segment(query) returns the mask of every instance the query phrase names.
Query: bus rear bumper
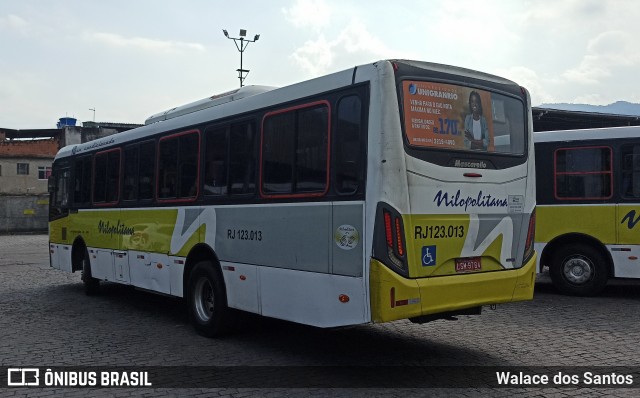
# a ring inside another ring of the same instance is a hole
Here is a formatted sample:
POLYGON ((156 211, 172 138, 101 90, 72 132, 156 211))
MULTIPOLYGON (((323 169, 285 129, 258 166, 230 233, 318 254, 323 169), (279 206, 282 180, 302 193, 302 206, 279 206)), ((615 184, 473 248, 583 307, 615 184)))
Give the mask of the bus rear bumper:
POLYGON ((414 279, 403 278, 375 259, 371 259, 371 307, 372 321, 377 323, 441 313, 448 313, 484 305, 532 300, 536 274, 536 254, 522 268, 509 270, 414 279))

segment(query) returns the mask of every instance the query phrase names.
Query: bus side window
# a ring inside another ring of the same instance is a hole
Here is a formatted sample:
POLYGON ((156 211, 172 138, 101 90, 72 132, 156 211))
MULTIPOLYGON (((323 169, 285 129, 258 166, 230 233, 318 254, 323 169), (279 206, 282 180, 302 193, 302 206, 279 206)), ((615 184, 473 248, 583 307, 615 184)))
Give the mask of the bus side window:
POLYGON ((123 200, 128 201, 137 200, 137 185, 139 161, 139 149, 138 144, 125 148, 124 155, 124 177, 123 200))
POLYGON ((179 187, 179 198, 197 197, 198 189, 197 185, 198 179, 199 145, 199 138, 198 134, 192 133, 179 136, 179 169, 178 179, 179 187))
POLYGON ((176 181, 178 150, 178 139, 174 137, 166 139, 160 141, 159 148, 158 183, 158 197, 162 199, 177 198, 177 185, 176 181))
POLYGON ((55 207, 62 208, 67 208, 69 203, 69 192, 70 172, 68 168, 64 169, 58 174, 55 189, 54 203, 55 207))
POLYGON ((205 132, 206 141, 205 154, 204 193, 207 195, 227 195, 227 128, 216 128, 214 129, 207 129, 205 132))
POLYGON ((91 188, 92 166, 92 160, 91 155, 76 159, 74 169, 74 206, 78 206, 87 205, 91 200, 91 188))
POLYGON ((232 125, 230 132, 229 149, 230 154, 229 165, 229 175, 231 194, 249 194, 255 192, 256 158, 256 139, 255 130, 252 123, 241 123, 243 124, 232 125))
POLYGON ((329 108, 327 102, 317 102, 311 104, 282 111, 278 111, 265 115, 263 124, 261 194, 267 196, 292 194, 298 196, 323 196, 327 191, 328 172, 327 163, 329 136, 329 108))
POLYGON ((621 193, 623 197, 634 198, 640 197, 640 145, 627 144, 622 146, 621 153, 622 163, 622 182, 621 193))
POLYGON ((577 200, 596 199, 609 199, 612 194, 611 186, 612 182, 612 152, 610 147, 585 147, 581 148, 561 148, 555 151, 555 196, 559 199, 573 199, 577 200))
POLYGON ((262 192, 266 194, 288 194, 293 192, 293 169, 295 145, 295 112, 286 112, 270 116, 266 116, 263 124, 262 163, 262 192))
POLYGON ((181 133, 161 139, 159 145, 158 186, 158 197, 161 199, 192 199, 196 197, 198 192, 197 184, 198 180, 199 144, 199 135, 197 131, 190 131, 185 133, 181 133))
POLYGON ((120 157, 120 149, 113 149, 97 153, 94 158, 94 176, 93 203, 97 203, 105 205, 109 204, 113 204, 118 201, 119 191, 120 157))
POLYGON ((140 160, 138 171, 138 200, 148 200, 153 198, 153 183, 155 175, 155 141, 147 141, 140 144, 140 160))
POLYGON ((337 120, 337 127, 334 137, 335 141, 334 150, 335 154, 334 161, 334 186, 338 194, 345 195, 355 194, 358 191, 359 185, 362 179, 363 157, 361 142, 362 132, 361 117, 361 102, 358 96, 353 95, 342 98, 338 103, 337 120))
POLYGON ((52 220, 68 214, 69 208, 71 177, 70 168, 67 166, 61 166, 54 164, 49 182, 50 188, 50 196, 49 219, 52 220))

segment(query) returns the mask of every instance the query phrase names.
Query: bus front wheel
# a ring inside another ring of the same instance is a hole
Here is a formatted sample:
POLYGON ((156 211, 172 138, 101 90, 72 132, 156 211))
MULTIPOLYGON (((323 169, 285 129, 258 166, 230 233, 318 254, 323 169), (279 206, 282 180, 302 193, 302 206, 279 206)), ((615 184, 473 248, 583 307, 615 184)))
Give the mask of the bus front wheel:
POLYGON ((233 325, 233 314, 231 309, 227 305, 225 286, 221 275, 209 261, 201 261, 195 265, 189 277, 188 290, 188 303, 191 320, 197 332, 202 335, 208 337, 214 337, 223 335, 229 332, 233 325))
POLYGON ((84 286, 85 294, 89 296, 93 296, 99 293, 99 289, 100 281, 97 279, 92 277, 90 261, 89 254, 86 247, 84 251, 84 256, 82 260, 82 279, 84 286))
POLYGON ((597 294, 603 289, 607 282, 608 276, 605 257, 597 250, 590 246, 582 244, 570 244, 561 247, 555 252, 550 269, 550 276, 555 287, 561 292, 565 294, 580 296, 592 296, 597 294))

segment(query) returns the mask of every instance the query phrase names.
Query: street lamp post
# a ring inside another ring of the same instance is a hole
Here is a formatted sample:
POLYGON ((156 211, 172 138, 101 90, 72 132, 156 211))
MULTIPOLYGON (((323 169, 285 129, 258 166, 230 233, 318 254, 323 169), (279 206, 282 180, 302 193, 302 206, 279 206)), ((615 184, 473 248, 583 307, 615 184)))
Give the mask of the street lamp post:
POLYGON ((240 67, 241 68, 237 69, 239 76, 240 83, 240 87, 243 87, 243 83, 245 79, 249 72, 249 69, 243 69, 243 53, 249 44, 250 43, 255 42, 259 39, 260 35, 256 34, 253 40, 246 38, 246 29, 240 29, 239 38, 230 37, 227 30, 223 30, 224 35, 229 39, 233 40, 236 47, 240 53, 240 67))

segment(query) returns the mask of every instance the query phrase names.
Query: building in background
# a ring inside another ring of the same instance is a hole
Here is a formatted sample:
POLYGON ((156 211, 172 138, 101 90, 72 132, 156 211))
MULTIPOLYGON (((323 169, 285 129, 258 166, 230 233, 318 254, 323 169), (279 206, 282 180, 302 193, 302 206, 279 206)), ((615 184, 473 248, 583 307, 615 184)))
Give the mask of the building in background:
POLYGON ((141 126, 132 124, 84 122, 82 127, 75 125, 76 120, 72 118, 61 118, 56 129, 34 129, 16 130, 0 128, 0 195, 16 195, 47 194, 47 179, 50 173, 53 160, 58 150, 67 145, 79 144, 141 126))
POLYGON ((0 194, 20 195, 31 194, 42 194, 47 192, 47 180, 51 172, 51 167, 53 159, 58 150, 58 140, 54 138, 31 140, 7 140, 4 133, 0 130, 0 194))
POLYGON ((84 122, 82 127, 75 125, 76 120, 72 118, 61 118, 56 129, 27 129, 19 130, 0 128, 0 233, 46 231, 48 216, 48 200, 47 183, 53 161, 58 150, 67 145, 79 144, 141 126, 133 124, 84 122))

